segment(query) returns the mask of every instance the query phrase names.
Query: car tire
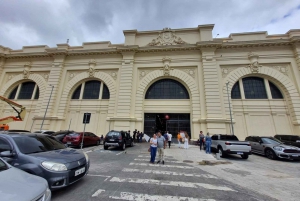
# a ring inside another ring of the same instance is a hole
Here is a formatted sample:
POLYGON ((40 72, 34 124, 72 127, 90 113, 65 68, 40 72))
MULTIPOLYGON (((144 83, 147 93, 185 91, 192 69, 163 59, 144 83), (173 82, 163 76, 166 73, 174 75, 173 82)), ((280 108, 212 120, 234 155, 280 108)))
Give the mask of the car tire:
POLYGON ((277 157, 274 151, 270 149, 266 149, 265 152, 266 157, 272 160, 273 160, 277 159, 277 157))
POLYGON ((218 149, 218 153, 219 153, 221 158, 225 158, 226 156, 226 155, 223 150, 222 147, 219 147, 218 149))
POLYGON ((242 159, 248 159, 249 155, 248 154, 245 154, 241 155, 242 159))
POLYGON ((99 140, 96 142, 96 146, 99 146, 100 145, 100 141, 99 140))
POLYGON ((108 146, 104 146, 104 150, 108 150, 108 146))

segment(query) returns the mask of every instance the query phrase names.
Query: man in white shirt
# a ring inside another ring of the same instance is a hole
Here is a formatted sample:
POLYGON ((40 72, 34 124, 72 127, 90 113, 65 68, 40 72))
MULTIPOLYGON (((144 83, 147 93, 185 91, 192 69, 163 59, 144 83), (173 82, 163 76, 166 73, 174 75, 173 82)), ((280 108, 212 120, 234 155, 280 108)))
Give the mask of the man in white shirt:
POLYGON ((168 133, 168 132, 167 130, 168 142, 169 148, 170 148, 172 140, 172 134, 168 133))

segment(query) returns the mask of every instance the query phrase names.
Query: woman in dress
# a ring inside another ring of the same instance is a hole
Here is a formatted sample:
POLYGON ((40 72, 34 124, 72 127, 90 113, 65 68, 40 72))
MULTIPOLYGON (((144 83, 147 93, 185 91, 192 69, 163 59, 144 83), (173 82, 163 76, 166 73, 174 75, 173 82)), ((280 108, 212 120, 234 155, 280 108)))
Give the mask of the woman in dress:
POLYGON ((184 149, 188 149, 189 147, 189 143, 188 145, 189 141, 189 137, 187 133, 185 131, 184 145, 184 149))
POLYGON ((150 140, 150 152, 151 156, 150 163, 153 163, 153 165, 155 160, 157 149, 157 137, 155 133, 152 138, 150 140))

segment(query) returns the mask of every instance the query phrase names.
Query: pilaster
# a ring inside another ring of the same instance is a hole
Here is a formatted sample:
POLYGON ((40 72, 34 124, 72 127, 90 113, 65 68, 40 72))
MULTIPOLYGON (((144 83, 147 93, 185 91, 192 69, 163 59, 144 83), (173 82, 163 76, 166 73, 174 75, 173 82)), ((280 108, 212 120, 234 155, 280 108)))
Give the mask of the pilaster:
POLYGON ((218 70, 215 58, 215 48, 201 48, 202 56, 203 79, 204 90, 206 107, 206 116, 207 128, 208 132, 215 133, 226 133, 225 121, 222 116, 222 109, 220 91, 219 79, 218 74, 218 70))
POLYGON ((2 58, 0 54, 0 78, 3 79, 2 77, 3 77, 2 73, 3 71, 5 62, 5 58, 3 56, 2 58))
POLYGON ((299 43, 295 43, 293 46, 294 54, 298 69, 300 72, 300 43, 298 42, 299 43))

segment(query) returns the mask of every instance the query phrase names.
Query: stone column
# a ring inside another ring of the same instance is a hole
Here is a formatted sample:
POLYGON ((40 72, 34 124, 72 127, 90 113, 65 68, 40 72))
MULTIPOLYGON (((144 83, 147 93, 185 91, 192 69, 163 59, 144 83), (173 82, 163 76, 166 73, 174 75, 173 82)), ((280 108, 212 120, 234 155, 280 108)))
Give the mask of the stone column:
POLYGON ((220 88, 220 82, 221 80, 218 75, 218 69, 215 58, 214 59, 215 53, 215 48, 201 48, 202 56, 203 78, 204 91, 205 97, 206 109, 206 113, 207 131, 212 134, 217 133, 226 133, 225 119, 223 119, 223 113, 220 88))
POLYGON ((132 105, 131 104, 133 99, 132 94, 133 84, 134 76, 133 78, 134 72, 134 56, 135 52, 123 52, 123 57, 122 64, 121 68, 119 72, 120 72, 119 85, 117 104, 115 118, 113 118, 114 120, 114 129, 119 130, 128 130, 130 127, 131 115, 131 109, 132 105))

